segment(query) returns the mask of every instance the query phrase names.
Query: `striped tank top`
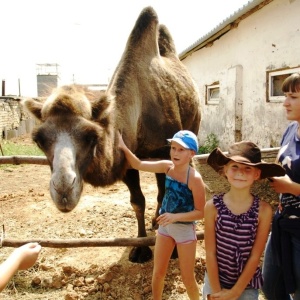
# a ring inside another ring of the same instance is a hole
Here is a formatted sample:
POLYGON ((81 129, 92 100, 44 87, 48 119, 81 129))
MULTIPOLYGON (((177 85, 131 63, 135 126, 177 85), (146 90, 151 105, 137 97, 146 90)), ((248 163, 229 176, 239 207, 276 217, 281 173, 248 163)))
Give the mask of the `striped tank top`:
MULTIPOLYGON (((213 201, 218 213, 215 225, 217 253, 217 259, 219 271, 219 279, 222 286, 229 289, 236 283, 245 266, 253 246, 256 236, 258 224, 259 202, 259 198, 255 195, 252 205, 248 211, 239 215, 233 214, 227 207, 223 201, 224 192, 223 194, 213 196, 213 201)), ((263 282, 261 268, 257 267, 254 275, 247 287, 257 289, 261 287, 263 282)))

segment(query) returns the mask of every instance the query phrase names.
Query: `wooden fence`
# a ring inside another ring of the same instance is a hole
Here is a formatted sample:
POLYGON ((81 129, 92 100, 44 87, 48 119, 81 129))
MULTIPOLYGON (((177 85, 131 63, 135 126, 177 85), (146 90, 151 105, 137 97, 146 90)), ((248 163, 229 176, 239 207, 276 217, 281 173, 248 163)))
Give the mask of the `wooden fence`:
MULTIPOLYGON (((0 164, 13 164, 17 165, 22 164, 36 164, 45 165, 49 164, 45 156, 24 156, 21 155, 17 156, 0 156, 0 164)), ((279 148, 266 148, 261 150, 263 160, 275 160, 276 157, 279 150, 279 148)), ((194 159, 197 163, 202 164, 206 164, 206 159, 207 161, 208 154, 201 154, 203 155, 198 155, 194 156, 194 159)), ((227 151, 222 153, 227 154, 227 151)))
MULTIPOLYGON (((29 242, 38 242, 42 247, 61 248, 92 247, 133 246, 151 246, 155 245, 155 237, 124 238, 100 238, 78 239, 57 239, 53 240, 49 239, 40 239, 22 240, 6 239, 5 237, 4 228, 3 226, 2 238, 0 238, 0 246, 11 247, 18 247, 25 244, 29 242)), ((16 165, 23 164, 31 164, 48 165, 47 157, 41 156, 0 156, 0 164, 12 164, 16 165)), ((261 150, 263 160, 270 160, 274 161, 280 148, 268 148, 261 150)), ((196 155, 194 158, 195 162, 199 164, 205 164, 208 156, 208 154, 201 155, 196 155)), ((203 240, 204 236, 203 231, 197 231, 197 240, 203 240)))

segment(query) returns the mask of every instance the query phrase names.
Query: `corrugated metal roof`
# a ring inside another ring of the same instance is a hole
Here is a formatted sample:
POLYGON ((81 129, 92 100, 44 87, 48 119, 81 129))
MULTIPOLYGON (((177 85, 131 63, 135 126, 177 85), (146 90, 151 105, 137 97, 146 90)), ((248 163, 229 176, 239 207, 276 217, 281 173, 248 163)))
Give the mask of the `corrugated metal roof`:
POLYGON ((190 46, 179 54, 179 58, 182 60, 183 59, 194 52, 194 51, 198 50, 217 39, 221 36, 227 32, 232 29, 232 24, 237 22, 239 18, 241 18, 251 12, 251 10, 257 11, 256 10, 261 8, 274 0, 253 0, 250 1, 231 15, 221 22, 221 23, 190 46))

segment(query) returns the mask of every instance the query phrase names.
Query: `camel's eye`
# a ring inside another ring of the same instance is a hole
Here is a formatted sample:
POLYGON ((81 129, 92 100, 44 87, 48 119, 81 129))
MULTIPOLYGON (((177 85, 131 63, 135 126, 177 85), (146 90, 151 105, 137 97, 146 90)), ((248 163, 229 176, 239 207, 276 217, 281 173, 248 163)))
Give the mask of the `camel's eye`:
POLYGON ((34 132, 32 136, 33 140, 38 146, 39 148, 45 152, 45 150, 49 150, 51 145, 52 143, 53 145, 53 134, 48 134, 50 133, 42 127, 41 127, 36 131, 34 132))
POLYGON ((41 131, 37 131, 33 136, 33 140, 41 150, 45 149, 46 138, 45 137, 41 131))
POLYGON ((94 147, 97 143, 98 139, 98 135, 97 134, 94 130, 89 130, 91 131, 87 131, 82 135, 81 139, 84 145, 85 143, 86 147, 94 147))
POLYGON ((96 145, 97 141, 97 136, 93 134, 91 136, 90 134, 87 138, 87 141, 92 147, 96 145))

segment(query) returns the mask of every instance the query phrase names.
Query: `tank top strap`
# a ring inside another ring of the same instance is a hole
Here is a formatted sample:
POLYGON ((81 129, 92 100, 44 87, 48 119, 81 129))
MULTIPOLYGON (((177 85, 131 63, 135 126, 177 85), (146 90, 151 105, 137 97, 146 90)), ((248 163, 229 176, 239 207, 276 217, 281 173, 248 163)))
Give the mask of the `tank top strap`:
POLYGON ((172 167, 171 165, 167 170, 166 172, 166 176, 172 167))
POLYGON ((186 184, 188 185, 189 180, 190 168, 192 167, 189 166, 187 174, 187 180, 186 184))

